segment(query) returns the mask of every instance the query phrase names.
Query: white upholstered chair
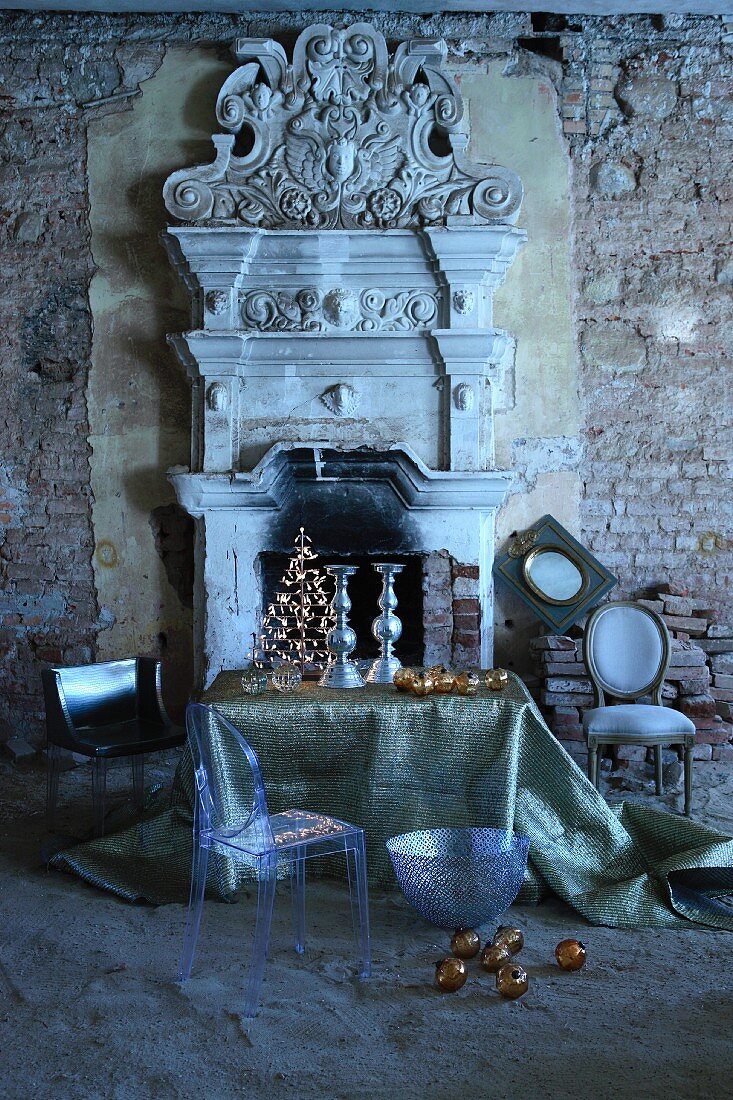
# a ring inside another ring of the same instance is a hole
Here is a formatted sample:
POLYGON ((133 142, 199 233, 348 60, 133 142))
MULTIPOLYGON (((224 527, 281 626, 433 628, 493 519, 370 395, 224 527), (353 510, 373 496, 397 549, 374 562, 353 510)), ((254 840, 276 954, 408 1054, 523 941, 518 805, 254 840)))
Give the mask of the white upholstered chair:
POLYGON ((619 601, 605 604, 595 609, 587 621, 583 645, 585 663, 593 684, 595 706, 584 713, 583 722, 588 748, 590 781, 597 787, 601 752, 605 745, 636 744, 654 747, 656 788, 657 794, 662 794, 662 746, 684 745, 685 814, 689 816, 691 805, 692 756, 695 737, 695 724, 684 714, 662 705, 661 692, 670 657, 670 640, 664 621, 651 610, 633 602, 619 601), (616 705, 605 705, 605 695, 621 701, 616 705), (636 703, 637 698, 651 696, 652 704, 636 703))

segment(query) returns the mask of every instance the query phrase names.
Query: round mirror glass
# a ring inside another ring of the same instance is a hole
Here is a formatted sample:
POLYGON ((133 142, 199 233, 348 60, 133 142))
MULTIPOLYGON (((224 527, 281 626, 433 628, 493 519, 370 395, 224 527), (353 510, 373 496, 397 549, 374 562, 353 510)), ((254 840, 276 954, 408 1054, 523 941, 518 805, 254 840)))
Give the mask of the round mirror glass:
POLYGON ((526 556, 523 567, 524 577, 530 588, 539 596, 548 602, 559 604, 569 603, 578 598, 586 586, 586 577, 579 563, 571 558, 567 553, 559 549, 550 547, 537 547, 526 556))

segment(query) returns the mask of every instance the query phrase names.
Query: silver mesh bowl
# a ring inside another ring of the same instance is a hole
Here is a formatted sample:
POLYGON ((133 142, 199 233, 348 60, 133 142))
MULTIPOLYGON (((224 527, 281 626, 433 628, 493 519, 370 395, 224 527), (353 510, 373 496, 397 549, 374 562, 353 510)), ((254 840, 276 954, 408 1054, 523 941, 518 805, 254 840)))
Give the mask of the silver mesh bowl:
POLYGON ((454 929, 460 926, 475 927, 492 922, 512 904, 521 888, 527 864, 529 839, 506 831, 486 828, 456 828, 415 831, 391 838, 386 844, 400 887, 407 901, 428 921, 440 927, 454 929))

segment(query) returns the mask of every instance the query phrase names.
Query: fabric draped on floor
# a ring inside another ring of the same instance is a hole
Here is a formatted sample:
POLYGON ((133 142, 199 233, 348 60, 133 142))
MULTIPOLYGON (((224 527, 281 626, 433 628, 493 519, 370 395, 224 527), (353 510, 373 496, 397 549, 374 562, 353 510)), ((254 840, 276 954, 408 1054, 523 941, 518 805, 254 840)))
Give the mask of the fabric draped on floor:
MULTIPOLYGON (((238 672, 222 672, 204 696, 245 735, 260 757, 271 814, 294 807, 322 812, 365 827, 370 885, 394 889, 395 881, 384 843, 390 836, 422 828, 476 826, 512 829, 531 838, 530 861, 519 901, 533 902, 552 890, 592 923, 618 927, 673 926, 686 919, 733 931, 733 839, 683 817, 638 804, 624 803, 612 810, 549 731, 523 684, 513 675, 504 692, 481 691, 477 697, 433 696, 422 699, 397 693, 391 686, 368 685, 364 690, 335 692, 307 684, 297 694, 244 696, 238 672)), ((50 862, 122 897, 158 903, 186 900, 192 848, 193 768, 189 751, 184 750, 171 792, 153 799, 144 819, 123 830, 57 853, 50 862)), ((218 854, 209 862, 209 894, 230 900, 252 871, 218 854)), ((230 744, 219 745, 218 764, 236 802, 249 770, 230 744)))

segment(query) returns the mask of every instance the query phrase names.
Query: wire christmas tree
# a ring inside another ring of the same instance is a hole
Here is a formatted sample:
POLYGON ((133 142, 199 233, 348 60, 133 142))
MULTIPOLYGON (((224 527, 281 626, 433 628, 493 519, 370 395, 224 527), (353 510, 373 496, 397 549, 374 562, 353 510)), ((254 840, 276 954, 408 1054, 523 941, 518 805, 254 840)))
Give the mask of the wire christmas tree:
POLYGON ((313 564, 319 559, 302 527, 295 541, 295 551, 290 560, 274 599, 269 605, 263 620, 259 643, 255 656, 256 663, 274 665, 283 661, 289 661, 299 664, 302 676, 310 669, 321 669, 329 657, 326 639, 328 632, 336 623, 331 608, 332 594, 329 590, 328 577, 313 564))

